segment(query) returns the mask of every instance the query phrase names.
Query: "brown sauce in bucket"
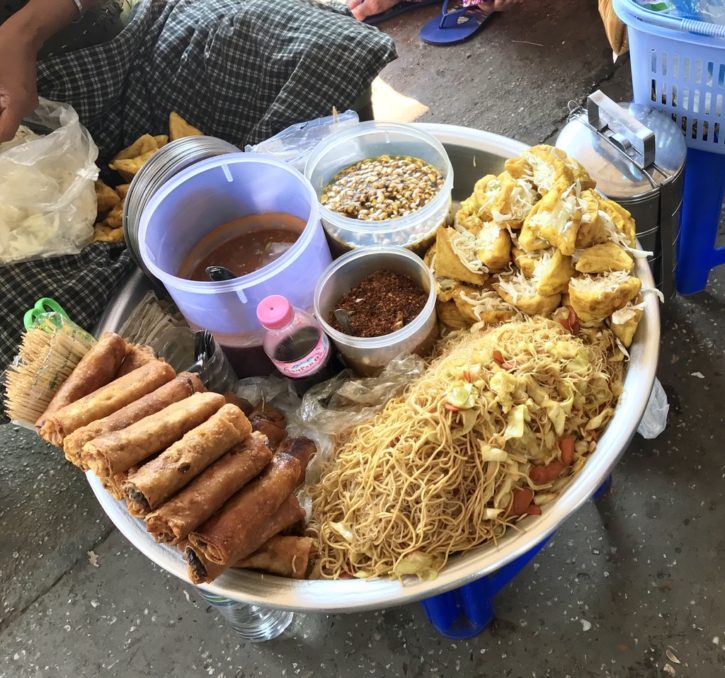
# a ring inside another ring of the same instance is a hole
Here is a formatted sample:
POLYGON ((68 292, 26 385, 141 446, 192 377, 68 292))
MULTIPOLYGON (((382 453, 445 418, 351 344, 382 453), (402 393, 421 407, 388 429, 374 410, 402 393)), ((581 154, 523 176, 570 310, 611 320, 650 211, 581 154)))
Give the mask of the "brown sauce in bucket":
POLYGON ((228 269, 237 277, 247 275, 268 265, 285 253, 297 240, 305 225, 305 221, 298 217, 284 213, 263 213, 243 217, 224 224, 214 229, 200 240, 192 249, 182 263, 177 275, 191 280, 202 281, 210 281, 206 271, 207 266, 221 266, 228 269))

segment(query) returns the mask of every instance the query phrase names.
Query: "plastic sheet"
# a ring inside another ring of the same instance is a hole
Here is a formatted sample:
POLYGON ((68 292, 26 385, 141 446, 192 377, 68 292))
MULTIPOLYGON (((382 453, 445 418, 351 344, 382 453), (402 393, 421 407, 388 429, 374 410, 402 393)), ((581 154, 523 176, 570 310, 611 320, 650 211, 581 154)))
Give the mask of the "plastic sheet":
POLYGON ((24 123, 21 133, 13 140, 0 145, 0 264, 43 256, 76 253, 91 240, 97 211, 94 182, 99 173, 95 163, 98 151, 88 131, 82 127, 74 109, 68 105, 41 99, 39 107, 24 123))
POLYGON ((302 172, 308 155, 327 136, 347 127, 353 126, 359 122, 358 114, 354 111, 348 110, 341 114, 337 114, 293 125, 274 136, 254 146, 247 145, 244 151, 268 154, 291 165, 302 172))
POLYGON ((725 0, 635 0, 638 5, 647 10, 658 12, 674 17, 688 19, 716 24, 725 24, 725 0))
POLYGON ((666 428, 669 405, 666 394, 659 380, 655 379, 652 391, 644 414, 637 430, 637 431, 644 439, 653 439, 660 435, 666 428))

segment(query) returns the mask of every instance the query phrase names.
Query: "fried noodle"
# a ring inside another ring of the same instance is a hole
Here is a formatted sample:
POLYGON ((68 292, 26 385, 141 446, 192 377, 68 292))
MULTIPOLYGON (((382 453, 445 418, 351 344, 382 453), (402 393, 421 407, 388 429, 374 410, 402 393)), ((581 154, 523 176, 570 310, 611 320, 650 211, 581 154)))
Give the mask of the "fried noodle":
POLYGON ((609 329, 585 329, 576 337, 554 321, 538 318, 511 323, 471 335, 453 337, 423 375, 370 420, 354 428, 341 443, 318 484, 308 489, 312 499, 311 535, 318 541, 317 575, 326 578, 418 575, 422 580, 435 577, 451 555, 500 537, 518 517, 511 512, 516 488, 532 489, 536 506, 554 499, 584 464, 587 456, 595 449, 597 436, 611 417, 622 388, 623 360, 609 329), (573 434, 576 442, 574 456, 554 480, 537 484, 529 477, 532 469, 561 458, 560 439, 573 434))

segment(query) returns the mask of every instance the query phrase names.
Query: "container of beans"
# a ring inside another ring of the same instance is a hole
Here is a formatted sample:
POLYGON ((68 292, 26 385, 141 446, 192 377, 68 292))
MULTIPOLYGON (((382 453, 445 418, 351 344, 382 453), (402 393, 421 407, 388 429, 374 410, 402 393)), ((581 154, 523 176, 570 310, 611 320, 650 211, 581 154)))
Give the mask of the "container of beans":
POLYGON ((437 330, 435 282, 432 273, 419 257, 407 249, 395 246, 360 248, 341 256, 324 271, 315 289, 314 303, 316 316, 325 331, 335 344, 346 364, 358 374, 364 376, 376 375, 396 356, 403 353, 416 353, 423 355, 430 351, 437 337, 437 330))
POLYGON ((451 192, 453 184, 453 170, 443 145, 434 137, 412 125, 374 122, 365 122, 333 134, 314 149, 306 164, 305 173, 320 199, 322 221, 334 255, 359 247, 382 246, 400 246, 422 253, 432 242, 436 229, 448 220, 451 207, 451 192))

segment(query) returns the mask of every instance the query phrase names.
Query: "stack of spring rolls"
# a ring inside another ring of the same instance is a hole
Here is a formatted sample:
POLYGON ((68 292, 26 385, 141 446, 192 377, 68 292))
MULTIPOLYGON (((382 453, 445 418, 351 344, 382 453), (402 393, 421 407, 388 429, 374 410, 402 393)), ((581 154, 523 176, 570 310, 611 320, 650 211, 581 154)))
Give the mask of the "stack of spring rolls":
POLYGON ((294 578, 307 576, 313 540, 299 535, 305 514, 293 493, 303 482, 308 462, 317 449, 308 438, 287 438, 285 415, 271 407, 256 408, 236 398, 206 391, 198 376, 184 371, 177 375, 171 366, 157 357, 149 347, 127 344, 120 336, 106 332, 67 378, 36 425, 45 441, 62 448, 67 459, 82 470, 92 470, 115 499, 124 499, 130 513, 143 521, 155 541, 175 545, 184 553, 192 583, 210 582, 230 567, 257 569, 294 578))

